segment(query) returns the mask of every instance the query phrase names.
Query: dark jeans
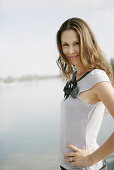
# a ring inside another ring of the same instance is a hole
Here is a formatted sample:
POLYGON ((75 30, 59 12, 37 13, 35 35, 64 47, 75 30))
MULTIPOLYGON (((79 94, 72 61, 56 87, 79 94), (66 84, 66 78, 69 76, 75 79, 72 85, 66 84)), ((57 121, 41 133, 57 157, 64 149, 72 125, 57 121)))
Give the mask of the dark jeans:
MULTIPOLYGON (((103 160, 103 164, 102 168, 98 169, 101 170, 107 170, 107 165, 106 160, 103 160)), ((61 170, 68 170, 64 168, 60 165, 61 170)))

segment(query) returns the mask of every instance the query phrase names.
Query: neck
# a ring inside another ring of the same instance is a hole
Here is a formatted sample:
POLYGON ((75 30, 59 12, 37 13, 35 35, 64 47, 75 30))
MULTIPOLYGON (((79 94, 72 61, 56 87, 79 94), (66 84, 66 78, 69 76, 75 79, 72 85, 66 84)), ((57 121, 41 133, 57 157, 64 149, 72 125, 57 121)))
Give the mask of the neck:
POLYGON ((75 74, 80 75, 86 73, 88 71, 90 71, 85 67, 76 67, 77 73, 75 74))
POLYGON ((76 67, 77 73, 75 74, 80 75, 86 73, 88 71, 89 71, 82 63, 80 59, 78 60, 74 63, 73 63, 76 67))

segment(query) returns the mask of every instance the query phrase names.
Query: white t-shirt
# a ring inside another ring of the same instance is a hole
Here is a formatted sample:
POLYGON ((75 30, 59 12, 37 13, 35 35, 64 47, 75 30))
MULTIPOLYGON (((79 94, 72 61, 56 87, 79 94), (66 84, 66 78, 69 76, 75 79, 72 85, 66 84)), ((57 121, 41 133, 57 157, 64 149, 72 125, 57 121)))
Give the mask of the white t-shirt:
POLYGON ((79 98, 79 93, 83 91, 89 90, 91 88, 96 84, 102 81, 106 81, 110 83, 111 83, 109 78, 105 72, 105 71, 98 69, 94 69, 77 82, 77 87, 78 85, 79 90, 78 94, 76 98, 74 98, 70 96, 65 100, 63 99, 61 103, 61 107, 60 128, 60 136, 58 152, 59 154, 59 162, 61 166, 68 170, 74 170, 72 169, 79 170, 98 170, 102 167, 103 163, 103 161, 102 160, 93 165, 89 167, 70 167, 68 162, 64 162, 64 154, 69 153, 67 152, 72 152, 74 151, 66 147, 67 144, 72 144, 77 147, 81 149, 88 149, 91 145, 92 147, 92 151, 94 151, 99 147, 96 141, 97 140, 97 136, 100 128, 103 117, 105 106, 102 102, 102 101, 98 102, 95 104, 89 104, 83 101, 79 98))

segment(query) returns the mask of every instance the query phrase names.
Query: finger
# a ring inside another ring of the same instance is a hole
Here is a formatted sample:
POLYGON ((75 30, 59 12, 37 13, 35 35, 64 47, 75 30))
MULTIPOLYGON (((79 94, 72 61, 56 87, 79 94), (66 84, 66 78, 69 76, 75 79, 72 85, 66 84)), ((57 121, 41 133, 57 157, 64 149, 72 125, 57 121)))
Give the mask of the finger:
POLYGON ((77 151, 81 150, 80 149, 73 145, 69 144, 66 146, 66 147, 71 149, 76 152, 77 151))
POLYGON ((73 162, 74 160, 72 156, 72 161, 70 159, 70 158, 65 159, 65 163, 66 162, 73 162))
POLYGON ((64 154, 65 159, 66 157, 75 156, 75 153, 73 152, 69 152, 66 154, 64 154))
POLYGON ((73 162, 69 163, 69 166, 73 167, 78 165, 76 165, 76 162, 73 162))

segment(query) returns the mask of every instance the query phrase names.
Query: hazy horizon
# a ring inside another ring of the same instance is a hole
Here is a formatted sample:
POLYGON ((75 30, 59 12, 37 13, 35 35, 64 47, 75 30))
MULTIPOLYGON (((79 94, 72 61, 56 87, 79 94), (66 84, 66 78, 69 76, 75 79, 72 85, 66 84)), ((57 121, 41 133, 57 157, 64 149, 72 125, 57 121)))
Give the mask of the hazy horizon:
POLYGON ((105 53, 107 61, 110 61, 111 58, 114 58, 114 41, 113 37, 114 23, 114 0, 105 1, 107 0, 97 0, 93 1, 89 0, 83 1, 84 0, 76 1, 73 0, 69 1, 63 0, 63 1, 41 0, 28 0, 9 0, 1 0, 0 3, 0 65, 0 77, 15 76, 19 76, 29 74, 48 75, 52 75, 59 74, 59 69, 57 66, 56 61, 58 57, 58 54, 56 46, 56 33, 63 22, 67 19, 73 17, 79 17, 85 20, 89 24, 92 29, 99 44, 103 52, 105 53))

